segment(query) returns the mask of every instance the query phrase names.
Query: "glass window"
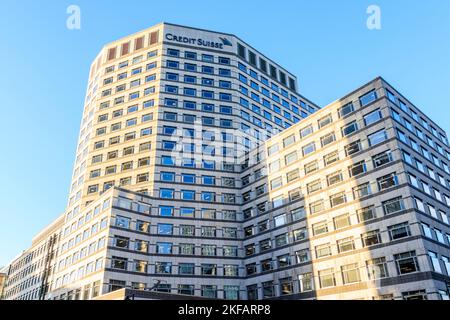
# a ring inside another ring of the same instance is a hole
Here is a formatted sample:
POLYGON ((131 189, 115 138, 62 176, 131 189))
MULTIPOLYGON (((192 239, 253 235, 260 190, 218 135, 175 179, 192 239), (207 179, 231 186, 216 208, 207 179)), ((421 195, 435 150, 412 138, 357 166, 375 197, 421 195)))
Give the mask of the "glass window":
POLYGON ((400 275, 414 272, 419 271, 419 267, 415 251, 409 251, 411 252, 407 252, 394 255, 394 259, 396 263, 397 269, 397 270, 400 275))
POLYGON ((180 284, 178 286, 178 294, 193 295, 194 295, 194 285, 180 284))
POLYGON ((388 227, 388 230, 390 237, 391 240, 395 240, 403 238, 410 236, 410 232, 409 223, 405 222, 405 223, 398 224, 391 226, 388 227))
POLYGON ((337 241, 338 252, 341 253, 353 250, 355 249, 353 238, 346 238, 337 241))
POLYGON ((195 200, 195 191, 189 190, 181 190, 181 199, 184 200, 191 200, 191 201, 195 200))
POLYGON ((333 122, 332 115, 330 115, 332 114, 328 115, 318 120, 318 124, 319 128, 320 129, 324 127, 333 122))
POLYGON ((215 200, 215 194, 216 193, 212 192, 203 191, 201 194, 201 200, 203 201, 210 202, 214 202, 215 200))
POLYGON ((179 63, 178 61, 168 60, 167 60, 166 64, 167 68, 171 68, 178 69, 179 67, 179 63))
POLYGON ((300 136, 302 139, 313 133, 313 127, 311 126, 309 126, 301 130, 300 131, 300 136))
POLYGON ((307 145, 302 148, 303 156, 305 156, 315 151, 315 143, 313 142, 307 145))
POLYGON ((324 156, 324 165, 327 166, 332 164, 338 161, 339 159, 339 154, 336 150, 335 152, 333 152, 324 156))
POLYGON ((349 103, 345 105, 338 110, 339 117, 344 118, 349 114, 353 112, 354 111, 354 107, 352 103, 349 103))
POLYGON ((341 267, 342 276, 343 284, 348 284, 353 283, 360 282, 360 275, 358 265, 359 264, 356 263, 347 265, 341 267))
POLYGON ((334 133, 330 133, 322 137, 321 138, 321 143, 322 147, 324 147, 331 143, 332 143, 336 140, 335 135, 334 133))
POLYGON ((450 275, 450 258, 446 257, 447 256, 442 256, 442 260, 444 264, 447 274, 448 275, 450 275))
POLYGON ((335 280, 334 273, 333 269, 328 269, 320 271, 319 272, 319 283, 321 288, 323 288, 332 287, 336 285, 335 280))
POLYGON ((280 176, 279 178, 273 179, 271 182, 271 189, 273 190, 278 188, 282 186, 282 179, 280 176))
POLYGON ((294 170, 287 173, 287 181, 288 183, 292 181, 296 180, 300 177, 299 170, 297 169, 294 170))
POLYGON ((171 182, 175 181, 175 173, 171 172, 161 172, 161 179, 162 181, 171 182))
POLYGON ((382 118, 382 115, 380 110, 378 109, 364 116, 364 122, 366 126, 369 126, 371 124, 376 122, 382 118))
POLYGON ((195 175, 193 174, 182 174, 182 182, 185 183, 190 184, 194 184, 195 182, 195 175))
POLYGON ((386 258, 384 257, 379 257, 381 258, 376 258, 366 261, 366 266, 369 278, 372 280, 377 279, 389 277, 389 275, 387 267, 386 258))
POLYGON ((353 142, 346 146, 345 147, 346 155, 349 156, 358 152, 362 150, 360 140, 353 142))
POLYGON ((179 52, 180 54, 179 50, 170 48, 168 48, 167 51, 167 55, 175 57, 179 57, 179 52))
POLYGON ((122 228, 129 229, 131 220, 132 219, 120 216, 116 216, 116 221, 115 225, 118 227, 122 228))
POLYGON ((377 94, 375 90, 372 90, 359 98, 359 99, 361 106, 365 106, 374 101, 377 99, 377 94))
POLYGON ((300 208, 298 208, 291 211, 292 220, 295 221, 302 219, 306 216, 306 212, 304 208, 302 207, 300 208))
POLYGON ((161 216, 173 216, 174 208, 175 207, 165 206, 160 206, 159 208, 159 212, 161 216))
POLYGON ((374 230, 365 233, 361 235, 361 238, 363 247, 367 247, 381 243, 381 238, 380 231, 378 230, 374 230))
POLYGON ((325 221, 324 221, 312 225, 313 235, 315 236, 329 232, 328 231, 328 223, 325 221))
POLYGON ((358 126, 356 121, 354 121, 350 123, 342 128, 341 127, 342 136, 344 137, 349 135, 357 131, 358 130, 358 126))
MULTIPOLYGON (((196 72, 197 70, 197 66, 196 64, 186 63, 184 65, 186 71, 196 72)), ((178 69, 178 66, 177 67, 178 69)))
POLYGON ((293 231, 293 237, 294 241, 301 241, 307 238, 307 233, 306 228, 302 228, 293 231))
POLYGON ((162 141, 162 148, 165 150, 174 150, 176 146, 176 142, 170 141, 162 141))
POLYGON ((385 130, 381 130, 379 131, 374 133, 368 136, 369 144, 371 146, 373 146, 381 143, 387 140, 387 134, 385 130))
POLYGON ((283 144, 284 148, 285 148, 293 144, 294 142, 295 144, 295 135, 293 134, 288 137, 283 139, 283 144))
POLYGON ((432 251, 428 251, 428 254, 430 258, 433 269, 435 272, 442 273, 442 271, 439 258, 438 257, 437 253, 436 253, 432 251))
POLYGON ((286 165, 288 165, 294 162, 298 159, 297 152, 295 151, 285 156, 285 161, 286 165))
POLYGON ((156 262, 155 265, 155 273, 160 274, 168 274, 172 273, 172 263, 168 262, 156 262))
POLYGON ((321 180, 319 179, 307 184, 307 190, 308 194, 310 194, 317 191, 322 189, 321 182, 321 180))
POLYGON ((299 291, 301 292, 305 292, 312 291, 313 289, 313 277, 312 273, 305 273, 307 274, 302 274, 298 276, 299 282, 299 291))
POLYGON ((175 193, 174 189, 170 189, 162 188, 160 190, 160 197, 166 199, 173 199, 174 197, 174 193, 175 193))
POLYGON ((195 273, 195 264, 191 263, 180 263, 178 267, 179 273, 179 274, 183 274, 194 275, 195 273))
POLYGON ((161 235, 172 235, 173 233, 173 225, 171 224, 158 224, 158 234, 161 235))
POLYGON ((229 59, 231 58, 223 57, 219 57, 218 60, 219 63, 222 64, 229 65, 231 60, 229 59))
POLYGON ((162 156, 161 159, 161 163, 162 165, 171 166, 175 165, 175 161, 172 157, 168 156, 162 156))
POLYGON ((366 183, 353 188, 353 194, 355 199, 358 199, 367 196, 371 194, 371 190, 370 183, 366 183))
POLYGON ((378 186, 380 191, 398 185, 398 180, 396 175, 394 173, 378 178, 377 180, 378 186))
POLYGON ((351 225, 350 221, 350 217, 348 213, 333 218, 334 226, 336 230, 339 229, 347 227, 351 225))
POLYGON ((310 204, 310 214, 313 214, 318 213, 324 210, 325 209, 324 205, 324 201, 323 200, 319 200, 319 201, 314 202, 310 204))
POLYGON ((350 177, 353 177, 361 174, 366 172, 366 166, 365 161, 361 161, 359 162, 354 164, 350 167, 349 168, 349 173, 350 177))

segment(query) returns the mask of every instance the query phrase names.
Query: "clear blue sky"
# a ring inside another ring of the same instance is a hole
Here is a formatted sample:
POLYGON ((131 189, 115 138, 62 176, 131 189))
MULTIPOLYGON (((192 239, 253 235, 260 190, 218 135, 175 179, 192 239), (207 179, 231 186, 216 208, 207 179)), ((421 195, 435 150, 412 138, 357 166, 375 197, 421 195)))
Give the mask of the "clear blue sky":
POLYGON ((2 122, 0 126, 0 177, 0 266, 5 264, 31 243, 31 238, 65 209, 90 63, 104 44, 164 21, 231 33, 235 34, 279 63, 298 76, 301 93, 321 106, 328 104, 377 76, 381 75, 449 133, 450 126, 450 1, 365 0, 269 1, 187 1, 175 0, 165 1, 57 0, 2 0, 0 6, 0 69, 3 75, 0 79, 2 122), (382 30, 372 32, 366 28, 366 8, 372 4, 380 5, 382 14, 382 30), (66 9, 71 3, 81 7, 81 30, 71 31, 66 28, 66 9))

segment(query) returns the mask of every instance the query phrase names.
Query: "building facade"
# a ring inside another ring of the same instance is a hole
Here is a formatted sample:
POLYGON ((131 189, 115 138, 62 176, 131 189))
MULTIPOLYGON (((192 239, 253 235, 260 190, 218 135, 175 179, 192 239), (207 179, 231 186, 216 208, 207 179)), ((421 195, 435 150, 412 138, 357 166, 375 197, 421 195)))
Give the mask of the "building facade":
POLYGON ((4 293, 4 289, 6 285, 7 276, 8 272, 8 267, 5 267, 0 269, 0 300, 4 299, 3 298, 4 293))
POLYGON ((244 170, 241 178, 245 185, 242 189, 244 222, 243 221, 247 299, 275 298, 298 299, 448 299, 450 238, 448 216, 449 194, 448 141, 443 131, 380 77, 319 111, 269 140, 261 150, 255 149, 252 154, 265 160, 244 170))
POLYGON ((64 223, 65 215, 61 215, 37 235, 33 238, 31 247, 24 251, 10 263, 6 269, 6 280, 2 299, 9 300, 43 300, 48 292, 51 285, 51 280, 53 275, 61 229, 64 223))
MULTIPOLYGON (((67 209, 62 220, 54 265, 45 299, 99 299, 117 290, 150 290, 190 297, 230 299, 448 299, 450 278, 450 228, 448 220, 450 204, 450 149, 445 132, 384 80, 378 78, 322 109, 298 93, 296 77, 234 35, 163 23, 106 45, 92 63, 67 209)), ((6 298, 18 298, 10 293, 6 298)))
MULTIPOLYGON (((272 135, 282 131, 318 109, 314 104, 297 93, 297 80, 293 75, 234 36, 168 24, 162 24, 107 45, 99 54, 92 67, 73 178, 73 182, 68 204, 66 224, 63 231, 60 255, 61 276, 56 279, 57 284, 67 283, 67 275, 78 271, 79 264, 69 263, 80 240, 78 226, 83 226, 81 215, 99 196, 115 186, 160 200, 161 206, 151 205, 164 216, 177 216, 194 220, 176 232, 190 235, 198 228, 203 228, 202 235, 211 239, 202 249, 205 255, 214 256, 204 263, 204 273, 216 274, 216 250, 221 249, 222 240, 217 239, 215 219, 223 220, 224 234, 229 240, 225 249, 230 256, 227 274, 237 273, 239 243, 237 239, 239 207, 240 160, 243 155, 272 135), (200 221, 213 220, 202 227, 200 221)), ((163 254, 177 251, 189 253, 195 249, 188 243, 173 248, 164 236, 171 232, 169 224, 156 221, 151 226, 151 234, 161 234, 161 242, 152 244, 155 251, 163 254)), ((133 268, 140 268, 145 256, 133 257, 133 268)), ((189 281, 181 291, 189 293, 192 287, 189 281)), ((149 210, 145 202, 138 210, 149 210)), ((160 269, 170 268, 162 260, 160 269)), ((148 286, 148 280, 135 282, 148 286)), ((133 242, 123 246, 141 246, 133 242)), ((198 240, 195 245, 200 249, 202 241, 198 240)), ((192 266, 188 263, 185 267, 188 273, 192 266)), ((142 246, 147 246, 148 239, 144 239, 142 246)), ((211 291, 218 287, 218 283, 211 286, 211 291)), ((124 281, 114 278, 120 286, 124 281)), ((117 288, 113 281, 111 288, 117 288)))

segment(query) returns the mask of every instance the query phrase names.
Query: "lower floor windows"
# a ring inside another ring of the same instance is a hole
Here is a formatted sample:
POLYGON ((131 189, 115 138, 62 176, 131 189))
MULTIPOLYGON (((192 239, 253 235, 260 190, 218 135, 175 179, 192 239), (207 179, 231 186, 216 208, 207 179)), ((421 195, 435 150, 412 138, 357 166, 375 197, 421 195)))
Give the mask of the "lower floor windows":
POLYGON ((441 299, 442 300, 446 300, 446 301, 450 300, 450 297, 448 292, 443 290, 439 290, 439 295, 441 299))
POLYGON ((293 284, 291 276, 286 278, 280 279, 280 295, 287 295, 292 294, 294 293, 293 288, 293 284))
POLYGON ((316 246, 315 250, 316 252, 316 258, 319 258, 331 255, 331 248, 329 244, 326 244, 322 245, 316 246))
POLYGON ((402 292, 402 296, 404 300, 427 300, 427 295, 425 290, 418 290, 416 291, 402 292))
POLYGON ((371 246, 376 244, 381 243, 381 238, 379 230, 375 230, 364 233, 361 237, 363 247, 366 247, 371 246))
POLYGON ((299 284, 299 291, 301 292, 305 292, 312 291, 313 289, 313 278, 312 273, 306 273, 298 276, 299 284))
POLYGON ((344 238, 346 239, 338 240, 337 242, 338 248, 338 252, 341 253, 353 250, 355 249, 353 238, 344 238))
POLYGON ((357 212, 358 219, 360 223, 366 221, 376 218, 375 209, 374 211, 374 206, 370 206, 372 207, 368 207, 360 209, 357 212))
POLYGON ((399 224, 398 224, 391 226, 388 227, 388 229, 391 240, 395 240, 403 238, 410 236, 410 230, 409 223, 407 222, 399 224))
POLYGON ((360 281, 360 275, 358 265, 356 262, 355 264, 351 264, 347 265, 341 267, 342 276, 343 284, 348 284, 358 282, 360 281))
POLYGON ((111 267, 114 269, 125 270, 127 270, 127 258, 115 257, 113 255, 111 263, 111 267))
POLYGON ((120 289, 124 287, 125 287, 126 283, 127 282, 119 280, 111 279, 109 282, 109 291, 115 291, 120 289))
POLYGON ((264 282, 262 283, 263 291, 263 298, 270 298, 275 296, 274 284, 273 281, 267 281, 269 282, 264 282))
POLYGON ((372 280, 382 278, 389 277, 389 275, 386 262, 386 258, 384 257, 379 257, 381 258, 376 258, 366 261, 366 266, 369 278, 370 279, 372 280))
POLYGON ((202 285, 201 288, 201 295, 204 297, 213 299, 217 298, 217 286, 213 285, 202 285))
POLYGON ((159 292, 163 292, 170 293, 171 291, 171 284, 165 284, 161 283, 159 284, 158 284, 155 291, 159 292))
POLYGON ((229 300, 239 300, 239 288, 238 286, 226 285, 224 287, 224 299, 229 300))
POLYGON ((172 264, 169 262, 156 262, 155 265, 155 273, 162 274, 168 274, 172 273, 172 264))
POLYGON ((183 284, 179 284, 181 285, 178 285, 178 294, 193 295, 194 295, 194 285, 183 284))
POLYGON ((320 287, 323 288, 332 287, 336 285, 334 273, 333 269, 327 269, 325 270, 319 271, 319 279, 320 287))
POLYGON ((398 273, 401 275, 402 274, 406 274, 418 271, 420 271, 415 251, 409 251, 411 252, 407 252, 394 255, 394 259, 396 263, 398 273))
POLYGON ((258 300, 258 289, 257 285, 249 285, 251 286, 247 286, 247 299, 250 300, 258 300))
POLYGON ((394 186, 398 185, 398 179, 395 173, 393 173, 388 175, 387 175, 377 179, 378 186, 380 191, 383 190, 390 188, 394 186))
POLYGON ((442 273, 442 271, 439 258, 438 257, 437 253, 433 252, 434 251, 429 251, 428 254, 430 258, 432 267, 435 272, 442 273))
POLYGON ((401 197, 399 197, 384 202, 382 203, 385 214, 391 214, 405 209, 403 201, 401 197))
POLYGON ((195 274, 195 265, 191 263, 180 263, 178 267, 179 273, 180 274, 187 274, 191 275, 195 274))
POLYGON ((100 293, 100 281, 97 281, 93 283, 92 292, 92 298, 97 297, 100 293))
POLYGON ((147 273, 147 263, 144 261, 139 260, 135 260, 134 262, 134 266, 135 272, 143 273, 147 273))

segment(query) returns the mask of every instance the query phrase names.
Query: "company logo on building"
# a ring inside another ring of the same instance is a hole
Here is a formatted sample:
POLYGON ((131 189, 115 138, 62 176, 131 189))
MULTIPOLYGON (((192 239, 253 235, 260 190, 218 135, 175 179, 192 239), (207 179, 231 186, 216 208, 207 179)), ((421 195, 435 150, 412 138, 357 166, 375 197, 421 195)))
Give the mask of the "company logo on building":
POLYGON ((231 40, 230 42, 227 38, 220 37, 221 42, 222 40, 223 45, 228 46, 232 46, 231 40))
POLYGON ((222 37, 219 37, 220 41, 220 42, 213 41, 201 39, 202 38, 194 38, 183 36, 175 35, 171 33, 167 33, 165 37, 167 39, 165 40, 176 42, 187 44, 200 46, 219 49, 224 49, 224 46, 233 46, 232 42, 226 38, 222 37))

